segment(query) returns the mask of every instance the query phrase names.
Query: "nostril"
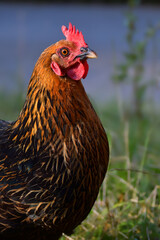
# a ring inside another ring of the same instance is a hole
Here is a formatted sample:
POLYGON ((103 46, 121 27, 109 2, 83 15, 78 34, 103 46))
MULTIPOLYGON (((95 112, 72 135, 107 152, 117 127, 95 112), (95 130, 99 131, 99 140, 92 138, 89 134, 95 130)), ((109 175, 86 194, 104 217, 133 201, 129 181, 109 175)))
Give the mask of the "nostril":
POLYGON ((88 50, 88 48, 86 47, 81 47, 80 50, 82 52, 87 52, 88 50))

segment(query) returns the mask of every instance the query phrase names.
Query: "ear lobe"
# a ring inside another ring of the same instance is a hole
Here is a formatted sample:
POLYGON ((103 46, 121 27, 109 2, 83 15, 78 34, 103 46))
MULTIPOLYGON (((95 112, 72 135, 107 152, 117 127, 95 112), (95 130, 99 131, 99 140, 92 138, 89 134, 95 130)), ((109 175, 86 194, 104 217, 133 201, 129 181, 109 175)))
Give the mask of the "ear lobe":
POLYGON ((64 74, 57 63, 53 61, 52 60, 51 67, 53 71, 54 71, 56 75, 60 76, 64 76, 64 74))

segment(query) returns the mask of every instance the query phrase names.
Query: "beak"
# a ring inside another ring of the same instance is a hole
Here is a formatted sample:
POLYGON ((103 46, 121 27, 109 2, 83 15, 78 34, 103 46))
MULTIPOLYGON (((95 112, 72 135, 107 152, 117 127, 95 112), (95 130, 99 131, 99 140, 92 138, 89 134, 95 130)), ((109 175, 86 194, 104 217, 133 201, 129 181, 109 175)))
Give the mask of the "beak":
POLYGON ((80 58, 81 60, 89 58, 97 58, 98 57, 96 53, 92 50, 87 47, 86 48, 82 47, 80 48, 82 49, 80 49, 82 53, 76 56, 76 58, 80 58))

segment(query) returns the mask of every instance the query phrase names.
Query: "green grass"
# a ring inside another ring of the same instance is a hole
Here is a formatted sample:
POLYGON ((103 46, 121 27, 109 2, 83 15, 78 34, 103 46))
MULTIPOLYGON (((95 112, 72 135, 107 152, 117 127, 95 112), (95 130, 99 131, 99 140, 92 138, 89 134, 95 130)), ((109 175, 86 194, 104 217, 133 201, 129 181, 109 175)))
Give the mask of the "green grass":
POLYGON ((18 116, 23 106, 25 99, 25 94, 23 94, 19 92, 12 94, 0 92, 0 119, 11 121, 12 121, 16 120, 17 116, 18 116))
MULTIPOLYGON (((119 240, 123 239, 138 240, 156 240, 160 239, 160 162, 159 158, 160 154, 160 135, 159 131, 160 121, 160 115, 158 110, 153 106, 143 106, 143 116, 140 117, 133 115, 131 109, 127 110, 127 106, 123 106, 120 111, 116 101, 107 103, 103 106, 96 107, 97 112, 101 119, 108 135, 109 139, 111 153, 110 156, 110 162, 108 172, 105 179, 97 200, 87 219, 78 227, 70 237, 64 235, 60 240, 68 239, 85 240, 119 240)), ((23 96, 19 95, 15 95, 8 98, 4 94, 0 94, 0 118, 14 120, 23 105, 22 101, 23 96)))

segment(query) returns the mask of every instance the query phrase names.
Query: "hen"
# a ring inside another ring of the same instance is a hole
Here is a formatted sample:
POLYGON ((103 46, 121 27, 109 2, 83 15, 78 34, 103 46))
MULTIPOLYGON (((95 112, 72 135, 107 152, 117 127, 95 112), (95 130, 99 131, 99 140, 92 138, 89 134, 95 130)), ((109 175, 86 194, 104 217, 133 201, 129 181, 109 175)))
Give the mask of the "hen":
POLYGON ((90 50, 83 37, 82 33, 75 29, 70 23, 68 28, 62 25, 62 31, 67 40, 62 40, 47 48, 41 55, 36 64, 31 77, 24 106, 17 121, 11 123, 0 120, 0 240, 11 240, 28 239, 41 240, 58 239, 62 233, 71 234, 74 228, 84 220, 90 211, 97 197, 101 185, 107 170, 109 155, 109 149, 106 134, 88 98, 81 82, 81 78, 86 78, 88 70, 87 58, 97 58, 96 53, 90 50))

